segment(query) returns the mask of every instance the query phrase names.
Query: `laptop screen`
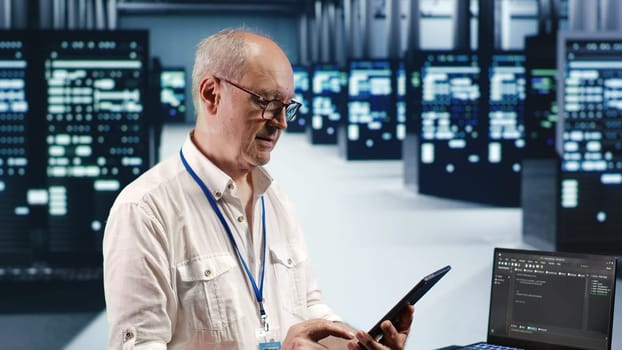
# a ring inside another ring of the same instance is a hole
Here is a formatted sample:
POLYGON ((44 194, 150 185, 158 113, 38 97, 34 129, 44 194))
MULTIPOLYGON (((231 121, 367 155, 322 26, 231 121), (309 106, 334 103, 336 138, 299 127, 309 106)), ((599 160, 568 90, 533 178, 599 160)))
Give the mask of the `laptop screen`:
POLYGON ((567 253, 504 249, 496 248, 494 254, 488 336, 488 343, 533 349, 573 349, 610 350, 611 340, 616 273, 616 258, 608 256, 567 253))

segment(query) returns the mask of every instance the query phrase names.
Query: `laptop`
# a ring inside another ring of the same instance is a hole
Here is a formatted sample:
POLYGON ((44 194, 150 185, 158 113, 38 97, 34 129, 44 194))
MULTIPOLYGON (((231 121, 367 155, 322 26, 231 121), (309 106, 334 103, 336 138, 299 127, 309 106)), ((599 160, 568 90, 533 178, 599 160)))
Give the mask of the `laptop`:
POLYGON ((611 346, 616 276, 616 258, 611 256, 571 253, 508 249, 496 248, 494 253, 487 341, 469 345, 459 349, 521 349, 540 350, 544 349, 601 350, 610 350, 611 346))

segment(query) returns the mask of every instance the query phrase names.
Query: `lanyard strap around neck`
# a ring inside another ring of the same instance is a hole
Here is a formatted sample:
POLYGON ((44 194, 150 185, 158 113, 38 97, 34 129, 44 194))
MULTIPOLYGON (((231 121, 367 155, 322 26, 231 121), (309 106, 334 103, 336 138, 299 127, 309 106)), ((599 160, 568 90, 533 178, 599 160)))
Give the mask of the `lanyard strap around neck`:
POLYGON ((214 198, 207 187, 204 183, 191 167, 186 160, 181 149, 180 150, 180 157, 183 164, 190 175, 200 187, 228 235, 231 243, 252 285, 256 299, 259 305, 261 318, 265 320, 266 314, 263 304, 263 292, 265 267, 266 245, 266 224, 264 199, 261 195, 262 217, 262 223, 263 235, 261 267, 260 285, 258 286, 245 260, 242 256, 232 232, 214 198))

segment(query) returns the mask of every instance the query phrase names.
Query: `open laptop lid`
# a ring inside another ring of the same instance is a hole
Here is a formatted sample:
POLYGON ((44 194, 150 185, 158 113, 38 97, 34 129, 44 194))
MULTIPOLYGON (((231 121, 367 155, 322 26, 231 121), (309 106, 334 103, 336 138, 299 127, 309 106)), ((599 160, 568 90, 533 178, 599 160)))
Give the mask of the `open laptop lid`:
POLYGON ((570 253, 521 250, 496 248, 494 254, 488 334, 488 343, 539 350, 544 349, 574 349, 607 350, 611 349, 611 344, 616 276, 616 258, 611 256, 570 253))

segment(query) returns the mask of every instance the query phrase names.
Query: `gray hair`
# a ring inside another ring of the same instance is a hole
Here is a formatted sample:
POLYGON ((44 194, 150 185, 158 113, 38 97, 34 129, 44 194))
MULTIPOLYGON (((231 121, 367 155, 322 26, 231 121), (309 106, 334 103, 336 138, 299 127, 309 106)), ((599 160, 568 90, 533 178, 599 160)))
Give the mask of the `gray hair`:
POLYGON ((200 81, 207 75, 212 74, 227 79, 235 81, 240 79, 245 68, 247 57, 247 48, 244 34, 250 31, 240 28, 238 29, 224 29, 200 41, 196 49, 194 65, 192 75, 192 97, 196 115, 200 109, 199 86, 200 81))

